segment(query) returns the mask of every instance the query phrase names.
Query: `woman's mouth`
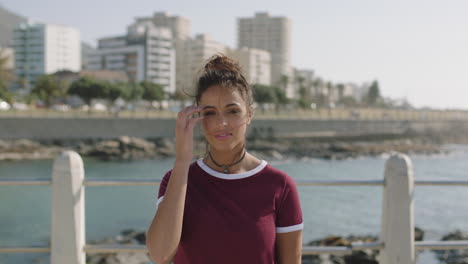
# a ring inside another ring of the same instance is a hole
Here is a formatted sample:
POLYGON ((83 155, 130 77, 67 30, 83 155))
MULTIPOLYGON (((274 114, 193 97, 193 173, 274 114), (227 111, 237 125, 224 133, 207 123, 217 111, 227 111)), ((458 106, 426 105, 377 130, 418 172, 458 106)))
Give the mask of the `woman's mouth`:
POLYGON ((232 134, 230 133, 218 133, 220 134, 216 134, 214 135, 216 139, 221 140, 226 140, 232 137, 232 134))

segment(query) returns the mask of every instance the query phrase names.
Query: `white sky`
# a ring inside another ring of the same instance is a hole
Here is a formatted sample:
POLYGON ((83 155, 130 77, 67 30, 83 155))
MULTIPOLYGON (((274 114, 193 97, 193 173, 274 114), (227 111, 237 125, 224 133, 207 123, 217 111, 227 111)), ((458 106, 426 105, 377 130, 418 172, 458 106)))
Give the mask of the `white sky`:
POLYGON ((268 12, 274 16, 287 16, 293 21, 293 66, 298 68, 313 69, 317 75, 334 82, 355 82, 359 83, 378 79, 383 95, 398 98, 406 97, 411 103, 419 107, 426 106, 441 108, 468 108, 468 1, 460 0, 389 0, 385 1, 373 0, 327 0, 249 1, 245 0, 227 1, 202 0, 196 1, 170 0, 137 0, 129 1, 107 0, 33 0, 0 0, 1 4, 7 9, 24 16, 52 23, 58 23, 77 28, 81 31, 82 40, 94 45, 97 38, 123 34, 127 25, 133 22, 133 18, 139 16, 151 16, 153 12, 164 11, 189 18, 192 23, 192 34, 201 33, 210 33, 215 39, 232 47, 236 46, 237 30, 236 17, 253 17, 256 12, 268 12))

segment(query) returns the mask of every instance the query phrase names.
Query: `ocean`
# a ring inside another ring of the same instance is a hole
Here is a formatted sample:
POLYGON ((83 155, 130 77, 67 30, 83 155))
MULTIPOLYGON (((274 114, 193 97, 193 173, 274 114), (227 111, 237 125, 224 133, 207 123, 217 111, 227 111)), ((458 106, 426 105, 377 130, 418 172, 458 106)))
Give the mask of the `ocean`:
MULTIPOLYGON (((340 187, 320 187, 298 186, 304 217, 304 243, 331 235, 379 235, 381 219, 382 187, 377 186, 359 187, 344 186, 340 187)), ((117 235, 124 229, 133 229, 139 231, 145 231, 154 216, 157 198, 158 186, 145 186, 97 187, 88 186, 85 191, 86 207, 86 238, 88 243, 117 235)), ((48 246, 50 238, 51 191, 50 186, 0 186, 0 246, 48 246)), ((415 225, 425 231, 425 240, 439 240, 443 235, 456 230, 468 231, 468 187, 416 186, 415 193, 415 225)), ((272 165, 286 172, 296 180, 383 180, 385 162, 388 156, 383 155, 378 157, 362 157, 355 159, 337 160, 300 159, 277 161, 267 161, 272 165)), ((449 154, 427 155, 410 155, 413 163, 416 180, 455 180, 468 179, 468 145, 448 145, 449 154)), ((172 168, 174 158, 125 162, 105 162, 89 158, 84 158, 86 178, 134 178, 161 179, 165 172, 172 168)), ((12 178, 51 177, 52 160, 0 162, 0 178, 12 178)), ((0 263, 48 263, 46 254, 0 254, 0 263)), ((438 263, 431 252, 423 252, 419 257, 418 263, 430 264, 438 263)))

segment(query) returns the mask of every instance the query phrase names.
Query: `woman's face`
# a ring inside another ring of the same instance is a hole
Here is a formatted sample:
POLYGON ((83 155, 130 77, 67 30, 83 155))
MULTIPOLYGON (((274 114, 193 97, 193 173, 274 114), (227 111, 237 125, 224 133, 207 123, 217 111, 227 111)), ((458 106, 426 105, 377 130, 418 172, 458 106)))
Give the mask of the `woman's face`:
POLYGON ((201 115, 205 116, 202 121, 205 137, 212 149, 221 150, 232 150, 236 147, 244 144, 246 131, 247 127, 251 120, 251 116, 247 106, 239 91, 234 88, 227 88, 217 85, 208 88, 202 95, 198 104, 202 107, 201 115))

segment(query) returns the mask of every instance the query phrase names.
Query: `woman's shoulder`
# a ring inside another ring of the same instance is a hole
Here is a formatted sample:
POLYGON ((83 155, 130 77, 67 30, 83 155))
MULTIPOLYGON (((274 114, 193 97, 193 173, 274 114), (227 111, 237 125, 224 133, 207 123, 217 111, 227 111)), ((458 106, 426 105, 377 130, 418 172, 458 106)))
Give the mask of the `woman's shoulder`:
POLYGON ((286 172, 269 163, 268 162, 263 171, 263 172, 267 174, 270 178, 274 178, 283 181, 288 181, 292 180, 291 176, 286 172))

